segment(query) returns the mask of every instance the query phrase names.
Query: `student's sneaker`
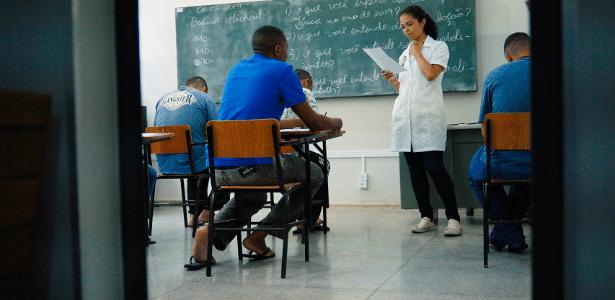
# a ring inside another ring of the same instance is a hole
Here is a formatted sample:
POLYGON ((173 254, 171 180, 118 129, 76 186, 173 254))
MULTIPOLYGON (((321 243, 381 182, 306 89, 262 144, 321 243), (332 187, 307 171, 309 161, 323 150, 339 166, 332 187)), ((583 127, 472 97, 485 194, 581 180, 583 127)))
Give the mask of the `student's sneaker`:
POLYGON ((512 249, 509 245, 508 251, 516 253, 520 253, 522 252, 530 246, 526 243, 525 243, 520 246, 516 248, 512 249))
POLYGON ((427 217, 423 217, 416 226, 411 229, 413 233, 414 232, 417 233, 421 233, 433 230, 435 229, 435 226, 431 219, 427 217))
POLYGON ((489 242, 489 244, 493 246, 496 250, 500 251, 507 245, 501 244, 495 241, 490 239, 489 242))
POLYGON ((453 219, 449 219, 447 227, 443 234, 446 236, 459 236, 462 234, 463 230, 460 224, 457 220, 453 219))

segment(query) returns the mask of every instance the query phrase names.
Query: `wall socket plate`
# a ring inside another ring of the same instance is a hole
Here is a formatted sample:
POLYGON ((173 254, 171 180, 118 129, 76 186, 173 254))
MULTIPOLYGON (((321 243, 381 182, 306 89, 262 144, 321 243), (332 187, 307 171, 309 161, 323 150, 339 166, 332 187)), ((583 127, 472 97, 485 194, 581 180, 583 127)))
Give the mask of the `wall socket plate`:
POLYGON ((363 173, 360 173, 359 176, 359 187, 365 189, 367 188, 367 174, 363 173))

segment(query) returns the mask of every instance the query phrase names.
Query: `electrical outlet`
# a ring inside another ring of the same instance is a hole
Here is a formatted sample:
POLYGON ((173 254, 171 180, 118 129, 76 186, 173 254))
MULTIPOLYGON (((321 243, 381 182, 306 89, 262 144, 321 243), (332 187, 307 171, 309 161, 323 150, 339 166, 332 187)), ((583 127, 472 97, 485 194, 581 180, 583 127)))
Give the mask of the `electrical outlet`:
POLYGON ((367 188, 367 181, 360 181, 359 183, 359 187, 365 189, 367 188))
POLYGON ((367 188, 367 174, 363 173, 362 173, 360 174, 359 175, 359 187, 365 189, 367 188))

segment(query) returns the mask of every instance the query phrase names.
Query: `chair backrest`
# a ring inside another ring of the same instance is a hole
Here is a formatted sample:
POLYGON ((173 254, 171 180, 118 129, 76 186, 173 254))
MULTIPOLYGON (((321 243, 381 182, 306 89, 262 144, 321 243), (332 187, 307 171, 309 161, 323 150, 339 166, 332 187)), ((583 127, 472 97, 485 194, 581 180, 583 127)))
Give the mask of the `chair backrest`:
POLYGON ((531 113, 490 113, 485 116, 485 122, 488 129, 486 143, 487 147, 492 150, 531 150, 531 113))
POLYGON ((260 119, 258 120, 220 121, 211 121, 207 123, 208 131, 208 139, 213 147, 213 153, 209 154, 216 158, 253 158, 274 157, 276 154, 272 126, 276 127, 278 142, 280 139, 279 125, 276 119, 260 119), (210 137, 209 129, 211 125, 211 135, 210 137))
POLYGON ((148 133, 174 133, 174 136, 170 140, 154 143, 150 145, 150 150, 152 154, 177 154, 188 153, 188 148, 185 130, 190 130, 190 125, 176 125, 174 126, 167 126, 147 127, 145 131, 148 133))

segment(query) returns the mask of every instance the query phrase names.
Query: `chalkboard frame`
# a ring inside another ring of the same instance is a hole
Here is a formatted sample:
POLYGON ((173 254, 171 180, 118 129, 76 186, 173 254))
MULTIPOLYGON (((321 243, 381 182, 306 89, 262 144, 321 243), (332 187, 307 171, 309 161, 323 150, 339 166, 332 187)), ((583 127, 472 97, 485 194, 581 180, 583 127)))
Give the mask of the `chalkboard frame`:
POLYGON ((251 36, 255 29, 267 23, 283 29, 289 42, 289 63, 295 68, 307 69, 313 76, 315 85, 313 91, 317 99, 345 97, 392 95, 397 93, 392 86, 381 78, 378 66, 363 52, 361 48, 381 47, 396 61, 410 42, 399 29, 398 11, 409 5, 422 5, 440 27, 438 40, 447 42, 450 55, 448 66, 443 78, 443 91, 448 92, 463 91, 477 91, 476 61, 475 0, 444 1, 440 0, 273 0, 176 8, 176 31, 178 86, 182 86, 189 77, 201 76, 207 80, 210 94, 216 101, 220 101, 226 75, 232 66, 242 59, 252 57, 251 36), (357 4, 365 6, 364 10, 359 6, 347 8, 357 4), (300 31, 311 26, 310 30, 300 31), (348 6, 335 9, 344 4, 348 6))

